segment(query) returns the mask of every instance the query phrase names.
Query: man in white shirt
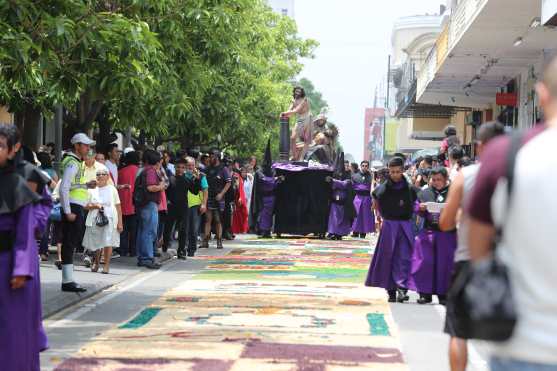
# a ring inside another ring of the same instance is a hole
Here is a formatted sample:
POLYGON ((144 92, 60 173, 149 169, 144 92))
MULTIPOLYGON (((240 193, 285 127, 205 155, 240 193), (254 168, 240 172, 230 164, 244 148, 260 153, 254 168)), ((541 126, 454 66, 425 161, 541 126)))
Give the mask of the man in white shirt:
POLYGON ((107 146, 106 153, 107 158, 105 164, 109 171, 114 184, 114 185, 118 185, 118 168, 120 157, 120 153, 118 149, 118 145, 116 143, 112 143, 107 146))
POLYGON ((554 150, 557 145, 557 58, 545 69, 543 79, 536 87, 540 104, 547 120, 545 124, 532 129, 523 136, 523 144, 516 157, 514 180, 511 199, 507 201, 506 176, 507 158, 511 145, 508 137, 493 140, 482 155, 482 163, 468 208, 470 217, 469 246, 472 260, 480 260, 491 254, 491 245, 496 233, 495 225, 502 225, 503 238, 497 249, 497 254, 508 267, 518 319, 513 335, 510 340, 495 346, 491 367, 492 371, 542 371, 557 370, 557 297, 554 292, 557 279, 557 238, 555 218, 557 211, 557 173, 549 170, 557 168, 557 157, 554 150))

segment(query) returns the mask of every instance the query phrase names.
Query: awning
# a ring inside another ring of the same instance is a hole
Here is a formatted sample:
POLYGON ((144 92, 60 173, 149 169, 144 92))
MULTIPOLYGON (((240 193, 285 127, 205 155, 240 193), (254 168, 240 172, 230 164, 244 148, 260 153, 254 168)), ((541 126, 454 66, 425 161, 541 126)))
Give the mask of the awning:
POLYGON ((494 102, 496 94, 514 78, 526 71, 529 67, 539 63, 543 53, 549 49, 557 49, 557 30, 544 27, 531 27, 533 21, 541 16, 541 1, 509 0, 462 0, 453 12, 450 20, 420 71, 417 89, 417 102, 423 104, 433 104, 453 106, 461 106, 484 109, 494 102))
POLYGON ((404 102, 400 102, 395 116, 398 118, 451 118, 457 111, 467 111, 471 109, 467 108, 463 108, 459 107, 435 104, 425 104, 416 102, 416 81, 414 83, 404 99, 404 102))

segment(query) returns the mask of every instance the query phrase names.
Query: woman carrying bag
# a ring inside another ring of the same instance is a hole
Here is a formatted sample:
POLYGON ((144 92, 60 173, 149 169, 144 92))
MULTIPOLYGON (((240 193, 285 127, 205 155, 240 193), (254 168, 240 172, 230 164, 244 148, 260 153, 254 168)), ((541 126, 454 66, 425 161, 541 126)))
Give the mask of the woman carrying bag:
POLYGON ((89 211, 86 220, 86 229, 83 241, 83 245, 85 248, 95 252, 95 257, 91 269, 94 273, 98 271, 102 250, 104 253, 104 268, 102 273, 108 274, 111 255, 113 247, 119 247, 120 241, 120 234, 123 229, 121 207, 117 189, 113 185, 108 184, 109 176, 109 172, 105 169, 101 169, 96 172, 97 188, 88 190, 89 198, 85 208, 89 211))

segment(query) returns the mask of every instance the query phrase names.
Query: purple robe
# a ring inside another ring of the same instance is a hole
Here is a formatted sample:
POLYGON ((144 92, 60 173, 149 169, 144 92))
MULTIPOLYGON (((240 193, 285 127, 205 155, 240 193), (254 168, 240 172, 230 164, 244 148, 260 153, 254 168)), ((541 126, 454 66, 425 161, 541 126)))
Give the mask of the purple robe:
POLYGON ((328 233, 340 236, 345 236, 351 233, 351 220, 347 216, 345 210, 344 202, 348 194, 348 190, 352 183, 348 180, 342 181, 333 179, 332 183, 333 195, 333 201, 331 204, 328 223, 328 233))
POLYGON ((356 211, 356 217, 354 220, 352 227, 353 232, 358 233, 368 233, 375 232, 375 217, 372 208, 372 199, 370 194, 371 184, 363 183, 354 183, 353 186, 356 193, 354 200, 354 207, 356 211), (359 194, 357 192, 367 192, 367 195, 359 194))
POLYGON ((13 250, 0 253, 0 352, 1 368, 5 370, 19 370, 23 371, 40 370, 39 352, 47 348, 47 340, 42 323, 42 318, 38 253, 38 249, 35 236, 37 229, 36 206, 29 204, 19 209, 16 213, 0 215, 0 231, 15 231, 15 238, 13 250), (27 276, 28 278, 23 288, 13 290, 10 286, 10 281, 13 276, 27 276))
POLYGON ((389 290, 394 290, 398 288, 407 288, 407 283, 410 271, 411 259, 413 242, 414 238, 413 233, 413 225, 411 220, 388 220, 384 219, 379 237, 370 266, 366 280, 366 286, 379 287, 389 290))
MULTIPOLYGON (((454 256, 457 245, 457 239, 456 232, 444 232, 432 229, 425 228, 416 236, 411 261, 411 272, 408 283, 408 288, 420 293, 427 294, 445 295, 447 293, 454 262, 454 256)), ((426 212, 421 214, 429 221, 433 218, 432 214, 426 212)))
POLYGON ((277 184, 277 180, 273 177, 263 176, 258 179, 257 192, 261 194, 257 197, 261 197, 261 208, 259 212, 258 221, 258 230, 261 232, 266 233, 271 231, 273 224, 273 218, 275 201, 275 197, 273 193, 275 189, 277 184))

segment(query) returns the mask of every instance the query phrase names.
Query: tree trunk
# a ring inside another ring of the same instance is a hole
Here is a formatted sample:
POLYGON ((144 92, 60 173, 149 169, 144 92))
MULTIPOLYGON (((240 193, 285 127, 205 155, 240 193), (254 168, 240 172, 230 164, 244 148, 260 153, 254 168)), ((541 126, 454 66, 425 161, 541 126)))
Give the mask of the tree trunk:
POLYGON ((97 140, 97 148, 102 151, 106 148, 106 146, 115 140, 111 134, 111 125, 109 121, 107 109, 103 108, 101 112, 97 117, 97 121, 99 125, 99 134, 97 140))
POLYGON ((39 143, 39 131, 41 128, 42 115, 39 109, 30 104, 26 104, 21 112, 14 112, 14 118, 15 124, 18 128, 22 136, 22 143, 35 151, 37 151, 41 143, 39 143))

